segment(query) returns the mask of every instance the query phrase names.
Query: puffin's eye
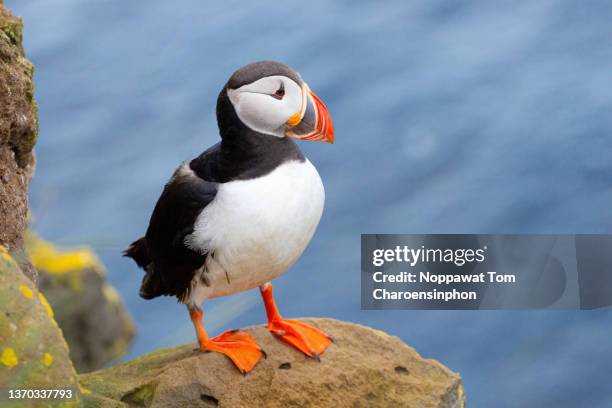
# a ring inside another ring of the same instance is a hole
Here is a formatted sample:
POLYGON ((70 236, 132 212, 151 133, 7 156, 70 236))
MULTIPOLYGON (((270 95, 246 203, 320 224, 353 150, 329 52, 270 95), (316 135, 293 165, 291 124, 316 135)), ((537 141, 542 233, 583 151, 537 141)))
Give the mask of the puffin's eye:
POLYGON ((277 99, 282 100, 285 94, 284 84, 282 82, 279 88, 275 93, 270 96, 272 96, 277 99))

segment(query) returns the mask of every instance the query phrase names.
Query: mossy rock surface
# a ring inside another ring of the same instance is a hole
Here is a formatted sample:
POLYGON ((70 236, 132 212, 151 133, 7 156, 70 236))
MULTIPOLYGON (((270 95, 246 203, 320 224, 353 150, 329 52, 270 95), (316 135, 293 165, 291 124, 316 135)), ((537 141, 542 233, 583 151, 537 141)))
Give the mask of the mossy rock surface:
POLYGON ((21 19, 12 15, 0 2, 0 243, 9 249, 25 274, 36 283, 36 276, 23 251, 23 234, 26 228, 28 210, 27 189, 35 164, 33 149, 38 133, 38 113, 36 103, 34 99, 33 66, 25 57, 22 45, 22 32, 23 24, 21 19))
POLYGON ((37 106, 34 100, 34 90, 33 77, 34 67, 32 63, 26 59, 22 45, 22 39, 23 23, 21 19, 11 14, 7 8, 0 4, 0 139, 0 143, 5 144, 12 148, 19 167, 25 167, 31 160, 30 154, 34 146, 38 130, 37 106))
POLYGON ((118 293, 107 281, 105 268, 93 251, 86 247, 71 249, 61 249, 30 231, 26 235, 26 247, 32 263, 39 273, 39 288, 44 293, 55 312, 55 317, 69 345, 71 358, 78 372, 86 372, 98 369, 126 354, 135 334, 135 325, 121 301, 118 293))
MULTIPOLYGON (((15 261, 9 254, 5 247, 0 246, 0 383, 3 388, 49 389, 60 388, 65 389, 70 388, 77 394, 79 389, 75 370, 69 358, 67 345, 57 324, 53 318, 53 312, 45 298, 23 274, 15 261)), ((78 400, 61 404, 60 402, 47 404, 21 403, 10 405, 5 401, 0 401, 0 406, 32 407, 37 406, 78 406, 78 400)))
POLYGON ((397 338, 376 330, 355 324, 328 319, 305 319, 305 321, 324 330, 334 338, 334 342, 322 356, 320 363, 306 357, 270 334, 263 325, 246 329, 267 353, 267 359, 260 361, 253 371, 245 376, 239 373, 226 357, 217 353, 202 353, 195 350, 195 343, 173 348, 159 350, 124 364, 80 376, 81 384, 93 393, 84 396, 85 406, 90 407, 233 407, 413 407, 464 408, 463 388, 460 376, 435 361, 421 358, 416 351, 397 338))

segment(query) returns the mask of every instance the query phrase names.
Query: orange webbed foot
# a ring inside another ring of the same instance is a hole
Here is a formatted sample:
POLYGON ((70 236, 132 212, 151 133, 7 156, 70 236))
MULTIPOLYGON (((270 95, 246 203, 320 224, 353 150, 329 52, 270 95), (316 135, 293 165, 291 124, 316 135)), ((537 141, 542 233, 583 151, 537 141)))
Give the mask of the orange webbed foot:
POLYGON ((251 335, 243 331, 233 330, 225 332, 218 336, 204 341, 200 345, 200 350, 218 352, 226 355, 243 374, 250 372, 261 359, 266 356, 265 352, 259 347, 251 335))
POLYGON ((202 309, 193 305, 187 305, 195 329, 201 351, 212 351, 221 353, 227 356, 244 375, 252 370, 262 357, 266 356, 264 351, 259 347, 251 335, 243 331, 235 330, 225 332, 218 336, 213 338, 209 338, 203 324, 203 313, 202 309))
POLYGON ((281 319, 272 320, 268 324, 268 329, 280 338, 302 352, 309 357, 314 359, 320 362, 320 356, 332 342, 332 338, 319 329, 294 319, 281 319))
POLYGON ((268 321, 268 329, 283 340, 315 360, 320 361, 320 356, 332 342, 331 337, 321 330, 300 321, 293 319, 283 319, 276 306, 273 296, 272 284, 268 283, 261 286, 260 289, 266 310, 268 321))

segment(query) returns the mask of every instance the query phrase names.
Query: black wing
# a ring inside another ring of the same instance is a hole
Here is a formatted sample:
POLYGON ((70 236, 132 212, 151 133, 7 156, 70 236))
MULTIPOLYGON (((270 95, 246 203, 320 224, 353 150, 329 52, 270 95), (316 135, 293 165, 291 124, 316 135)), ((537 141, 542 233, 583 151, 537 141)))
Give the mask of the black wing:
POLYGON ((217 184, 200 178, 191 169, 188 164, 184 164, 175 173, 172 178, 166 185, 154 209, 146 235, 130 245, 123 255, 133 258, 139 266, 146 271, 140 290, 141 297, 148 299, 163 295, 174 295, 182 299, 188 291, 194 272, 204 264, 207 255, 189 249, 184 242, 186 236, 193 232, 194 225, 199 214, 215 198, 217 191, 217 184))

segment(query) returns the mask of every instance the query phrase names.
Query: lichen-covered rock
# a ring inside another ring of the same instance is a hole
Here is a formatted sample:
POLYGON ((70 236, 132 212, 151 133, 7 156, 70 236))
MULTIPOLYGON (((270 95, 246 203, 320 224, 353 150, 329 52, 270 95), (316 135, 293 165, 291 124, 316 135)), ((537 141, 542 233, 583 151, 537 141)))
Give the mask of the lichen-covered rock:
POLYGON ((33 66, 25 57, 22 45, 22 20, 13 16, 0 2, 0 218, 1 222, 0 241, 11 253, 20 265, 23 272, 35 282, 36 276, 23 251, 22 239, 27 223, 27 189, 34 167, 34 158, 32 150, 35 143, 38 131, 37 105, 34 99, 33 66))
POLYGON ((464 406, 463 386, 460 377, 435 361, 423 359, 400 339, 370 328, 330 319, 306 319, 310 323, 319 327, 334 337, 334 342, 322 356, 322 363, 317 363, 277 339, 262 326, 247 329, 269 356, 245 376, 241 375, 224 355, 216 353, 203 353, 194 350, 195 344, 160 350, 124 364, 80 376, 81 383, 93 393, 84 396, 85 406, 92 407, 215 407, 416 407, 459 408, 464 406))
POLYGON ((61 250, 30 231, 26 235, 26 248, 32 262, 39 273, 39 289, 44 293, 55 312, 55 317, 68 343, 72 361, 79 372, 86 372, 101 368, 106 364, 121 357, 127 352, 135 333, 135 327, 114 288, 107 282, 105 269, 94 253, 88 247, 72 250, 61 250))
MULTIPOLYGON (((0 383, 2 388, 28 389, 39 388, 51 389, 56 388, 71 388, 76 396, 79 391, 76 374, 68 355, 68 348, 60 330, 53 318, 53 312, 45 298, 23 274, 4 246, 0 246, 0 383)), ((54 404, 67 407, 78 405, 78 398, 63 404, 54 404)), ((19 407, 41 406, 30 400, 30 403, 20 402, 19 407)))

